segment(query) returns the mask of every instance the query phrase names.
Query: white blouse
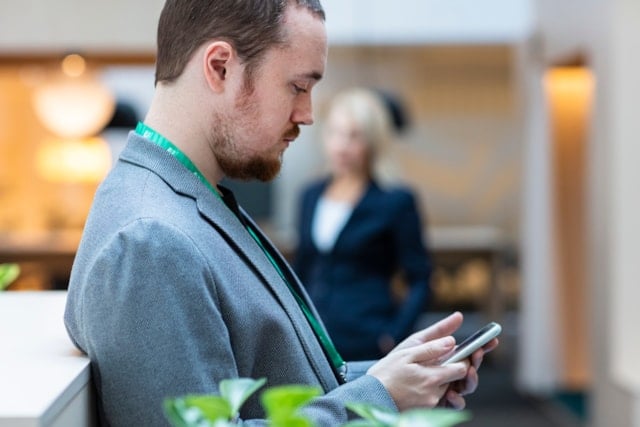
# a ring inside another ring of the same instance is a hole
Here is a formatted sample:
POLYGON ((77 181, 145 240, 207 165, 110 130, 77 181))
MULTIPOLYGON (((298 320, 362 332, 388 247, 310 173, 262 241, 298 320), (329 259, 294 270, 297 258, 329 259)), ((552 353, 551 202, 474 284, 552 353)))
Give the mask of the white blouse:
POLYGON ((311 232, 312 239, 317 248, 322 252, 329 252, 333 247, 339 235, 350 216, 353 210, 353 205, 347 202, 331 200, 321 196, 318 201, 314 215, 311 232))

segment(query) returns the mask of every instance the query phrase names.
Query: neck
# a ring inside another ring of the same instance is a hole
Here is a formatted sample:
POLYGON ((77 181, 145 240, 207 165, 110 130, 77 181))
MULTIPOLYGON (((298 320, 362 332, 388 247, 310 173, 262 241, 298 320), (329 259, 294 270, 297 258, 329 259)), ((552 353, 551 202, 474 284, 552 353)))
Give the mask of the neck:
POLYGON ((354 202, 358 200, 364 192, 367 184, 369 180, 367 176, 358 174, 349 174, 347 175, 339 175, 333 177, 329 186, 325 192, 325 196, 332 199, 341 201, 354 202))
POLYGON ((217 161, 211 150, 208 139, 199 119, 201 111, 193 111, 189 107, 190 103, 180 103, 181 97, 178 92, 166 87, 158 87, 150 108, 143 122, 169 140, 183 152, 194 164, 211 185, 215 186, 224 176, 218 165, 217 161))
POLYGON ((338 183, 342 185, 360 185, 365 183, 370 180, 369 175, 365 171, 361 170, 350 170, 352 171, 332 175, 332 181, 338 183))

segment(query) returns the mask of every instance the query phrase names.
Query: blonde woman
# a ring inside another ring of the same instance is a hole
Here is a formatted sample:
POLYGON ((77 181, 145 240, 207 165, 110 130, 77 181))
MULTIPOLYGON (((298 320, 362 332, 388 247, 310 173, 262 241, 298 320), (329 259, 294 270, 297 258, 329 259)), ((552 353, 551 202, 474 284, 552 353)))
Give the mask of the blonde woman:
POLYGON ((393 139, 393 131, 389 109, 378 93, 367 89, 355 88, 338 94, 331 103, 323 136, 325 151, 330 170, 327 176, 309 185, 302 193, 298 223, 298 244, 294 266, 302 282, 306 287, 339 352, 348 360, 367 360, 382 357, 412 331, 416 320, 429 298, 430 259, 424 244, 422 232, 423 224, 413 192, 407 187, 389 183, 393 168, 384 162, 387 158, 385 151, 393 139), (410 291, 400 303, 392 295, 392 278, 399 272, 410 291))

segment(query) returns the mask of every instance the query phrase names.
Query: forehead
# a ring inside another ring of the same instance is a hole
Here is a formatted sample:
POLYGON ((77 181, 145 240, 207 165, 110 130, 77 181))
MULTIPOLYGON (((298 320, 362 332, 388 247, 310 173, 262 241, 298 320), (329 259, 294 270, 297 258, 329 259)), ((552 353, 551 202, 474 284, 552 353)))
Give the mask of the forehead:
POLYGON ((304 7, 289 4, 285 13, 283 27, 286 41, 284 45, 270 50, 266 55, 267 62, 272 62, 294 74, 299 74, 319 80, 324 73, 327 55, 327 40, 324 22, 304 7))

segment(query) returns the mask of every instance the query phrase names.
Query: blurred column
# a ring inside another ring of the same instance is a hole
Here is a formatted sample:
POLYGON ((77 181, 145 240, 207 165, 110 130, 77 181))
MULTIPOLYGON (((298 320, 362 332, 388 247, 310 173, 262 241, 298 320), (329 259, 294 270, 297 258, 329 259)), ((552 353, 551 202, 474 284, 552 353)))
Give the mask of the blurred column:
POLYGON ((519 69, 524 121, 523 182, 521 257, 521 272, 522 282, 516 379, 518 388, 529 394, 547 395, 554 391, 557 381, 558 351, 557 332, 556 279, 554 259, 553 224, 552 215, 553 209, 551 155, 551 147, 548 129, 549 124, 545 104, 543 85, 544 66, 537 39, 532 39, 522 44, 519 49, 519 69))
POLYGON ((591 234, 589 275, 591 280, 593 300, 591 325, 593 332, 594 384, 592 396, 592 426, 640 426, 640 337, 637 326, 640 322, 640 209, 640 115, 637 110, 640 99, 640 4, 637 0, 598 0, 598 11, 593 17, 595 71, 598 82, 596 101, 594 138, 590 153, 590 227, 591 234))

